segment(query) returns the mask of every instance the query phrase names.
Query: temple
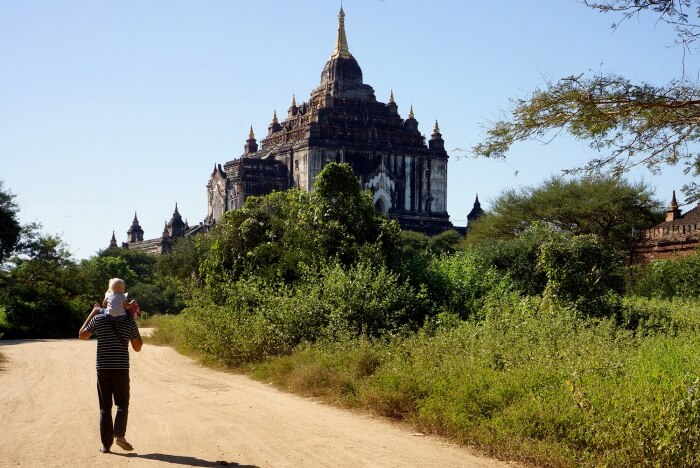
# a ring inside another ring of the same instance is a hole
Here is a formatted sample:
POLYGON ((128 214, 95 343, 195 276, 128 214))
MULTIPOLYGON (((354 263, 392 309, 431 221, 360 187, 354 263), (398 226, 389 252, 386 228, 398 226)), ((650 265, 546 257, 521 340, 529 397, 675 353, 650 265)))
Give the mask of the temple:
POLYGON ((131 225, 127 231, 127 241, 122 243, 121 246, 118 245, 114 231, 108 248, 121 248, 140 251, 153 254, 161 254, 165 252, 169 252, 178 238, 206 231, 208 227, 202 223, 192 227, 184 220, 178 210, 176 202, 174 211, 170 220, 165 222, 164 228, 160 237, 151 239, 144 240, 144 232, 141 227, 136 213, 134 213, 134 217, 131 225))
MULTIPOLYGON (((315 178, 328 162, 340 162, 350 164, 362 186, 372 192, 375 207, 389 218, 397 220, 403 229, 415 230, 431 235, 453 228, 447 210, 447 180, 448 156, 437 119, 429 139, 422 135, 411 105, 405 120, 401 115, 392 90, 386 103, 377 101, 373 87, 363 82, 362 70, 350 51, 345 30, 345 16, 342 6, 338 16, 338 29, 334 48, 322 71, 319 85, 311 91, 308 101, 298 103, 293 96, 285 118, 279 120, 276 110, 259 145, 251 125, 241 156, 224 164, 215 164, 206 186, 208 200, 207 215, 203 222, 191 227, 182 218, 176 205, 170 221, 166 222, 161 236, 144 240, 144 233, 135 214, 125 242, 119 246, 113 231, 109 248, 118 247, 157 254, 169 251, 178 238, 205 232, 223 216, 224 212, 242 207, 247 197, 296 188, 308 192, 313 191, 315 178)), ((471 223, 483 213, 477 198, 468 219, 471 223)), ((459 232, 464 233, 465 227, 456 227, 459 232)))
POLYGON ((448 156, 437 120, 428 140, 421 134, 412 106, 405 119, 401 117, 392 91, 387 103, 379 102, 372 87, 364 83, 362 70, 350 51, 345 30, 345 15, 341 6, 338 18, 338 28, 335 46, 322 71, 319 85, 311 91, 308 101, 299 102, 293 97, 285 118, 281 122, 274 110, 265 136, 258 142, 251 126, 241 157, 222 164, 216 164, 207 183, 208 212, 205 224, 214 224, 226 211, 241 208, 248 196, 268 194, 272 192, 294 188, 309 192, 313 191, 315 178, 327 162, 348 163, 359 179, 361 187, 371 190, 376 208, 390 218, 398 221, 402 228, 433 234, 452 228, 447 209, 447 180, 448 156))
POLYGON ((700 246, 700 203, 685 213, 681 213, 676 197, 675 191, 673 191, 672 197, 666 212, 666 217, 665 221, 651 228, 634 232, 634 242, 630 255, 631 263, 645 263, 652 260, 692 255, 700 246))

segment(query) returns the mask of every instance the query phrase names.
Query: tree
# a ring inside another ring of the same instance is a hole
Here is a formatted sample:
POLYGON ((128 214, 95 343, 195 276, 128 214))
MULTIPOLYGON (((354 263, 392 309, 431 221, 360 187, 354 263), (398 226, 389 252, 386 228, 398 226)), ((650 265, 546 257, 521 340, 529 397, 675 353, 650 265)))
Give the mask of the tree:
POLYGON ((78 274, 77 268, 61 239, 53 236, 37 235, 32 241, 24 256, 11 258, 13 266, 10 270, 2 275, 3 286, 0 301, 6 310, 6 317, 10 326, 7 335, 39 338, 53 338, 73 336, 91 302, 90 298, 82 296, 80 281, 75 281, 78 274))
POLYGON ((299 190, 290 190, 259 197, 249 197, 241 209, 228 211, 210 232, 209 249, 202 263, 202 276, 208 285, 220 284, 222 277, 237 279, 247 276, 254 276, 268 280, 281 280, 290 284, 302 277, 306 271, 316 271, 328 261, 337 261, 346 266, 354 264, 363 256, 376 256, 384 261, 392 251, 398 238, 398 228, 395 222, 389 221, 376 211, 369 193, 361 190, 359 181, 347 164, 328 163, 315 178, 315 192, 310 194, 299 190))
POLYGON ((3 189, 3 182, 0 180, 0 264, 13 253, 20 240, 22 229, 18 219, 19 208, 14 201, 14 195, 3 189))
MULTIPOLYGON (((700 137, 700 86, 684 77, 660 86, 630 80, 614 74, 598 74, 593 76, 576 75, 545 83, 544 89, 536 89, 528 98, 514 100, 509 117, 489 124, 485 140, 473 147, 473 152, 478 156, 504 158, 513 143, 524 140, 545 138, 552 132, 566 131, 576 138, 589 141, 591 148, 607 152, 603 157, 591 159, 585 166, 569 169, 570 173, 593 173, 610 170, 613 175, 619 175, 633 167, 643 165, 655 173, 667 165, 684 164, 686 174, 700 175, 700 153, 694 144, 700 137)), ((690 21, 691 16, 697 20, 700 15, 700 0, 609 0, 602 2, 583 2, 588 6, 603 12, 618 12, 623 16, 615 27, 625 20, 649 11, 659 15, 659 21, 669 24, 677 33, 677 43, 688 50, 699 34, 699 25, 690 21)), ((700 198, 700 187, 694 182, 682 187, 688 202, 700 198)))
POLYGON ((614 177, 587 177, 575 179, 552 177, 539 186, 505 190, 494 202, 490 213, 482 216, 470 229, 466 240, 471 243, 495 239, 508 239, 518 236, 536 222, 544 223, 558 230, 576 235, 593 234, 618 247, 624 247, 630 240, 633 227, 639 229, 649 227, 661 221, 661 204, 652 198, 654 192, 643 182, 633 183, 614 177))

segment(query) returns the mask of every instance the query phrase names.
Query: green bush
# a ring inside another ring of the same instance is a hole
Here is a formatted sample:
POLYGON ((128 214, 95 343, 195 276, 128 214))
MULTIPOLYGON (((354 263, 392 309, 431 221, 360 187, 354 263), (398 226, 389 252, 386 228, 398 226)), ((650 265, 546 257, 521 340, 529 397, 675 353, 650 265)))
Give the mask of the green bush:
POLYGON ((455 313, 462 318, 466 318, 478 313, 481 309, 484 299, 490 294, 501 294, 512 286, 509 278, 490 266, 476 250, 469 249, 450 256, 443 256, 431 262, 427 274, 427 286, 431 300, 442 310, 455 313))
POLYGON ((630 283, 628 287, 633 294, 648 297, 667 299, 675 297, 700 297, 700 257, 700 253, 697 252, 690 256, 670 259, 661 259, 653 261, 646 265, 637 265, 631 268, 629 274, 630 283))
POLYGON ((620 300, 618 294, 623 292, 624 282, 623 257, 620 252, 596 236, 590 235, 575 236, 561 235, 556 238, 544 243, 539 250, 538 266, 547 274, 547 285, 544 293, 559 301, 563 301, 576 305, 577 309, 588 316, 597 317, 618 316, 620 312, 620 300))
POLYGON ((483 242, 471 246, 476 251, 484 263, 491 266, 503 274, 509 276, 513 284, 514 288, 526 295, 538 295, 543 293, 547 283, 547 275, 538 263, 541 246, 553 238, 559 238, 558 234, 544 225, 535 223, 516 238, 504 240, 497 239, 490 242, 483 242))
POLYGON ((235 365, 264 359, 276 355, 288 353, 296 346, 303 342, 361 336, 377 337, 399 333, 405 328, 414 329, 420 326, 429 308, 427 299, 395 274, 366 262, 362 262, 352 268, 345 268, 338 264, 326 267, 291 287, 282 282, 275 284, 253 278, 218 285, 221 294, 214 301, 209 291, 197 294, 182 315, 183 335, 189 347, 222 362, 235 365))
POLYGON ((700 363, 700 336, 681 330, 676 336, 656 335, 636 335, 618 328, 614 320, 582 319, 579 312, 548 300, 505 295, 485 301, 484 319, 387 340, 348 339, 344 341, 302 346, 294 354, 253 367, 254 376, 306 394, 322 396, 349 406, 362 407, 388 417, 410 421, 421 430, 447 435, 458 441, 474 444, 496 453, 538 465, 555 466, 697 466, 700 462, 700 402, 697 370, 700 363))

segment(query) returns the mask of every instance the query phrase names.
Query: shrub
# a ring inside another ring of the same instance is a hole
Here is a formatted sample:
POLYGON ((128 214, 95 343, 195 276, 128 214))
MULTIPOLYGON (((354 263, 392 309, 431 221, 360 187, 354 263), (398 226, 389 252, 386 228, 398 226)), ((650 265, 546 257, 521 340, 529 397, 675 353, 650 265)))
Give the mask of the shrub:
POLYGON ((653 261, 646 265, 636 265, 630 269, 630 283, 629 288, 632 293, 641 296, 668 299, 675 297, 700 297, 700 282, 696 279, 700 278, 700 253, 696 252, 692 256, 670 259, 661 259, 653 261))
POLYGON ((593 235, 568 236, 561 234, 558 238, 545 242, 541 247, 537 265, 547 274, 547 285, 544 293, 558 300, 574 304, 585 315, 597 317, 618 316, 620 307, 618 293, 622 292, 624 287, 623 258, 620 252, 593 235))
POLYGON ((467 318, 481 310, 481 306, 486 296, 490 294, 499 294, 509 289, 511 284, 508 278, 491 267, 475 249, 470 249, 459 252, 452 256, 444 256, 434 260, 429 266, 427 284, 431 300, 442 310, 454 312, 462 318, 467 318))
POLYGON ((700 449, 700 381, 696 372, 700 363, 700 336, 681 330, 677 336, 636 335, 618 328, 614 320, 582 319, 578 311, 549 300, 509 294, 486 299, 482 322, 469 321, 436 329, 386 340, 347 339, 334 343, 321 342, 301 347, 293 354, 254 368, 255 376, 307 394, 320 395, 343 404, 364 408, 392 418, 408 420, 423 431, 443 434, 462 442, 478 445, 502 456, 513 457, 540 466, 698 466, 700 449), (369 362, 366 372, 356 372, 361 361, 369 362))

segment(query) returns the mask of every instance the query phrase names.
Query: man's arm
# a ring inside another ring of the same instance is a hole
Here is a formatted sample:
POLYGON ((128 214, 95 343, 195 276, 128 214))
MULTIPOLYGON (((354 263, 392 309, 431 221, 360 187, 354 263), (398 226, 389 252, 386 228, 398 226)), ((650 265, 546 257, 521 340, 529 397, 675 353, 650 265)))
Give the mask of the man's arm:
POLYGON ((141 338, 140 337, 138 338, 133 338, 130 340, 132 347, 134 350, 134 351, 138 352, 141 350, 143 342, 141 338))
POLYGON ((100 308, 98 304, 95 304, 92 310, 81 327, 79 331, 79 339, 84 340, 88 340, 93 333, 85 329, 95 315, 99 312, 100 308))
POLYGON ((131 319, 131 324, 132 328, 130 336, 130 341, 133 349, 137 352, 141 350, 143 343, 141 336, 135 321, 131 319))

